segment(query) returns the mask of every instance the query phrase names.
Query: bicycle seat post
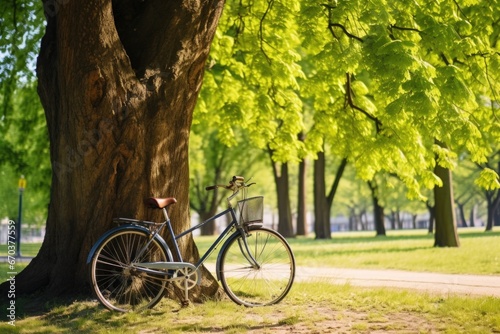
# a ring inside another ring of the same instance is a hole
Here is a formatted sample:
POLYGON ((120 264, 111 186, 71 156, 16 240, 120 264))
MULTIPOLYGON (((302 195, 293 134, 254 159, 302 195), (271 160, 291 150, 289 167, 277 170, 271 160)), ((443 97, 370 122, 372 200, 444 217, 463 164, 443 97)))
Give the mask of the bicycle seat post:
POLYGON ((166 221, 169 221, 169 218, 168 213, 166 207, 162 209, 164 216, 166 221))

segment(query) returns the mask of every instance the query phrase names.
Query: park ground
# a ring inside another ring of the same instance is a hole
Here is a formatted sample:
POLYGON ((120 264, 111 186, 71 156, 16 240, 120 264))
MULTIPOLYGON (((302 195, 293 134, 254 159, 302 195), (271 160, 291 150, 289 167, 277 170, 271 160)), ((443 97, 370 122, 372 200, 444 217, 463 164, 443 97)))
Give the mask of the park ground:
MULTIPOLYGON (((278 305, 260 308, 246 308, 238 306, 227 299, 197 304, 182 309, 175 301, 165 299, 152 309, 139 313, 121 314, 107 311, 94 299, 86 297, 63 300, 49 300, 35 296, 18 300, 19 308, 15 327, 4 322, 0 323, 0 333, 259 333, 500 333, 500 232, 486 234, 481 231, 461 231, 462 247, 442 249, 432 247, 432 237, 421 231, 390 233, 387 238, 374 238, 372 234, 352 234, 336 236, 331 241, 318 241, 307 239, 290 240, 298 263, 296 281, 289 295, 278 305)), ((196 242, 202 248, 209 244, 211 239, 201 239, 196 242)))

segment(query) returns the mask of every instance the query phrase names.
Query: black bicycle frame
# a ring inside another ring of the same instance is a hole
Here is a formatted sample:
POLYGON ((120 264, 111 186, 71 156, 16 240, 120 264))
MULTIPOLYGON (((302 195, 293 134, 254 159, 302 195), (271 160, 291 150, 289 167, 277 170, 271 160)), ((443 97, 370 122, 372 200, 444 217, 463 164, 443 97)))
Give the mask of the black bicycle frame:
POLYGON ((206 224, 215 220, 228 213, 231 213, 232 219, 231 223, 227 226, 217 239, 211 246, 203 255, 195 265, 197 269, 212 253, 219 245, 221 242, 227 235, 231 229, 237 225, 237 220, 235 212, 233 208, 229 206, 229 208, 219 213, 197 225, 192 227, 185 231, 177 235, 174 234, 172 226, 170 220, 166 222, 170 235, 172 235, 175 241, 174 244, 175 249, 174 250, 180 262, 183 262, 183 259, 180 250, 178 246, 177 240, 190 233, 200 228, 206 224))

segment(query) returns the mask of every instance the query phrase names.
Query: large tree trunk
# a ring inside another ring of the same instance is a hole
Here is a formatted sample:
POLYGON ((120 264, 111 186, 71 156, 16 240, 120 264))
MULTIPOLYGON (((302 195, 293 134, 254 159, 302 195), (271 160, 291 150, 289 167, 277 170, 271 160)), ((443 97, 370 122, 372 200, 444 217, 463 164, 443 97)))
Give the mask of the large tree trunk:
MULTIPOLYGON (((51 194, 45 239, 38 255, 16 279, 16 293, 27 293, 43 288, 50 295, 81 292, 86 283, 86 257, 92 245, 102 233, 113 227, 112 218, 118 216, 159 220, 161 214, 144 209, 143 200, 150 196, 175 196, 179 202, 170 211, 176 233, 189 226, 188 171, 188 144, 192 113, 202 81, 204 66, 223 5, 223 0, 185 1, 152 0, 143 2, 99 0, 67 1, 53 8, 55 2, 46 0, 44 4, 47 16, 47 29, 42 41, 37 67, 40 96, 46 115, 50 139, 50 152, 53 170, 51 194)), ((187 261, 199 256, 191 237, 181 239, 181 249, 187 261)), ((215 294, 218 289, 213 278, 203 282, 202 294, 215 294)))
POLYGON ((435 212, 435 242, 434 246, 441 247, 459 247, 459 240, 457 232, 457 227, 455 215, 453 195, 452 180, 451 171, 438 165, 436 165, 434 172, 441 179, 443 183, 441 187, 436 186, 434 189, 435 205, 434 204, 435 212))

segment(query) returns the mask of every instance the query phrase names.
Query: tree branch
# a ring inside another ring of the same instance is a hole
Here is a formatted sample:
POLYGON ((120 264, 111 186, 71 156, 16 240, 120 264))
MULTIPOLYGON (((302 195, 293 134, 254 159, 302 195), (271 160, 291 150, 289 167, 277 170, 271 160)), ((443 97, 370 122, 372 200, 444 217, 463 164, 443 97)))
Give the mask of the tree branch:
POLYGON ((412 28, 402 27, 394 25, 391 24, 390 27, 391 30, 394 29, 405 31, 411 31, 421 33, 423 33, 424 32, 418 29, 414 28, 412 28))
POLYGON ((349 73, 346 73, 346 104, 350 106, 352 108, 359 111, 366 116, 366 117, 375 122, 377 133, 380 131, 380 126, 381 128, 382 124, 379 119, 370 114, 365 110, 355 105, 352 98, 351 81, 351 79, 349 73))
POLYGON ((327 202, 330 207, 332 204, 337 190, 342 176, 348 161, 347 162, 347 158, 344 157, 341 162, 337 170, 336 174, 335 179, 331 187, 327 197, 327 202))
POLYGON ((355 39, 362 43, 363 41, 364 40, 357 36, 352 34, 348 31, 346 27, 339 23, 336 23, 332 22, 332 11, 337 7, 327 4, 322 4, 322 6, 328 9, 328 19, 329 21, 328 28, 332 35, 335 39, 339 39, 338 38, 333 29, 335 27, 337 27, 341 29, 344 33, 344 34, 350 38, 355 39))
POLYGON ((346 28, 342 25, 338 23, 334 23, 330 22, 328 26, 329 29, 335 38, 337 38, 333 30, 333 27, 337 27, 341 28, 345 35, 346 35, 351 38, 355 39, 362 43, 363 43, 363 39, 348 32, 346 28))
POLYGON ((268 0, 268 5, 260 21, 259 26, 259 30, 260 48, 261 51, 264 55, 269 64, 270 62, 271 64, 271 59, 267 54, 264 49, 263 44, 265 43, 267 44, 264 39, 263 32, 264 25, 264 21, 267 15, 270 11, 274 3, 274 0, 268 0))

